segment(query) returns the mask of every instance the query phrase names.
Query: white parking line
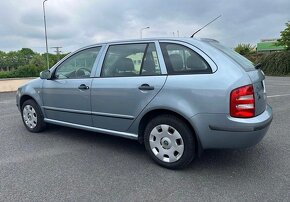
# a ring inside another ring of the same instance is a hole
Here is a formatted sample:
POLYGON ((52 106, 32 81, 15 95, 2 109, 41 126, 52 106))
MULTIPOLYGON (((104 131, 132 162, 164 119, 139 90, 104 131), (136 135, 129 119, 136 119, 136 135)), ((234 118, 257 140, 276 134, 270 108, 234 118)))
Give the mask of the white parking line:
POLYGON ((266 83, 266 86, 290 86, 290 84, 288 83, 266 83))
POLYGON ((269 98, 275 97, 279 97, 290 96, 290 94, 283 94, 279 95, 274 95, 266 96, 269 98))

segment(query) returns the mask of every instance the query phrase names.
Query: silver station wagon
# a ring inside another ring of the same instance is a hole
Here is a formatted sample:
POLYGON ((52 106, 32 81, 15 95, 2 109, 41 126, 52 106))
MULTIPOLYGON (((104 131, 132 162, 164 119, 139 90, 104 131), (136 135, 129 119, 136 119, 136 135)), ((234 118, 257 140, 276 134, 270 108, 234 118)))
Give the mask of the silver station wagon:
POLYGON ((60 61, 49 70, 41 72, 40 77, 20 87, 17 92, 17 102, 25 127, 32 132, 39 132, 43 130, 47 123, 65 126, 134 139, 144 144, 147 151, 152 159, 162 166, 169 168, 181 168, 187 165, 205 149, 220 148, 243 148, 257 144, 265 135, 272 120, 272 108, 266 103, 265 77, 262 71, 245 58, 214 40, 210 39, 178 38, 155 38, 148 39, 102 43, 86 47, 70 54, 60 61))

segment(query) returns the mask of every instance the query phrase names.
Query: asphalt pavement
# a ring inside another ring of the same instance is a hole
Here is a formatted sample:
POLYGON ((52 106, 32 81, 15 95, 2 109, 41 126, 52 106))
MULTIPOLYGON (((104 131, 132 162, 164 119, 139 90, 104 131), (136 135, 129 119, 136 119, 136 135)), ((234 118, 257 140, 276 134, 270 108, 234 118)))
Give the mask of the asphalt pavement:
POLYGON ((201 157, 197 159, 186 169, 174 171, 163 168, 155 164, 147 155, 144 147, 135 141, 106 135, 57 126, 52 126, 42 133, 34 134, 27 131, 24 126, 15 104, 15 93, 0 93, 0 201, 153 201, 290 201, 290 77, 267 77, 266 84, 269 104, 273 107, 274 117, 272 124, 265 138, 257 145, 248 149, 236 150, 206 150, 201 157))

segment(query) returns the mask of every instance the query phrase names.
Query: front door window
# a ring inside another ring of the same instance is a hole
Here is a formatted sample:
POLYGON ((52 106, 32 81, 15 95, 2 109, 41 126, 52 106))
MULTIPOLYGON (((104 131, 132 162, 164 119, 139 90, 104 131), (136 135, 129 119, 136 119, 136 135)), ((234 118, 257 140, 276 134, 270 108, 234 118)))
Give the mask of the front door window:
POLYGON ((56 70, 54 75, 56 79, 71 79, 88 78, 90 77, 92 69, 94 65, 94 63, 99 52, 101 47, 94 47, 96 48, 92 48, 84 50, 72 56, 63 62, 56 70))

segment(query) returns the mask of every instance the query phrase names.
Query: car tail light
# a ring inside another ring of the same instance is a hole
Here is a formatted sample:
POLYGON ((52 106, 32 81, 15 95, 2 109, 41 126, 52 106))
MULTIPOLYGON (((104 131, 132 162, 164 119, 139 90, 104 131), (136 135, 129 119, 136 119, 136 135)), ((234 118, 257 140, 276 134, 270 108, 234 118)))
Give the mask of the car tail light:
POLYGON ((231 92, 230 99, 230 116, 240 118, 249 118, 254 117, 255 113, 255 105, 254 92, 253 85, 246 85, 248 86, 243 86, 239 88, 235 89, 231 92))

